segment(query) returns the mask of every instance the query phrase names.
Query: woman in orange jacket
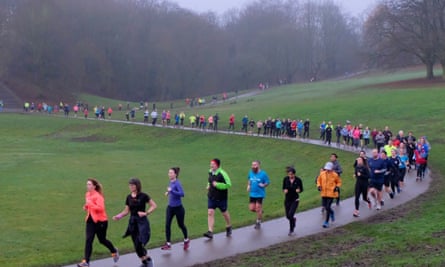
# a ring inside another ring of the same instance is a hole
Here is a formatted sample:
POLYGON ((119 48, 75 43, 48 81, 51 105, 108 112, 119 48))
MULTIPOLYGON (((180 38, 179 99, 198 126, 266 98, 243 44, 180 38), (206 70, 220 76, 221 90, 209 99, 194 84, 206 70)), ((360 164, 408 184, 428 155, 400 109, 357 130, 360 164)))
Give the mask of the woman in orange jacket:
POLYGON ((85 220, 86 222, 86 238, 84 255, 84 259, 76 266, 81 267, 88 267, 92 250, 92 246, 95 235, 97 235, 100 243, 109 249, 110 252, 115 263, 119 260, 119 252, 106 237, 108 222, 102 190, 102 186, 95 178, 88 178, 86 186, 87 187, 87 191, 85 195, 85 204, 83 208, 87 213, 85 220))
POLYGON ((334 167, 332 162, 327 162, 324 167, 320 174, 317 178, 317 187, 320 192, 322 199, 322 204, 324 208, 327 212, 326 213, 326 219, 322 226, 325 228, 329 228, 329 218, 332 222, 335 221, 335 216, 334 212, 331 207, 334 199, 338 197, 338 192, 341 185, 341 179, 335 171, 333 171, 333 167, 334 167))

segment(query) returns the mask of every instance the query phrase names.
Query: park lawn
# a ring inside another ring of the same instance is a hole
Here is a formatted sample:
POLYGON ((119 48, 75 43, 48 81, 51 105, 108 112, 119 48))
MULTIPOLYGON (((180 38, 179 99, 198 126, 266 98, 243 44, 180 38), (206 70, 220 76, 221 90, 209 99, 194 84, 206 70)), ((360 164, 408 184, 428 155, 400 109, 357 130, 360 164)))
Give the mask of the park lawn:
MULTIPOLYGON (((97 176, 105 186, 108 214, 112 215, 121 210, 127 190, 126 184, 129 177, 135 175, 141 177, 144 187, 161 206, 151 219, 155 228, 152 246, 162 244, 165 199, 162 195, 167 184, 166 171, 174 164, 182 167, 181 175, 187 195, 184 201, 188 212, 187 221, 193 236, 199 236, 206 227, 206 215, 204 183, 209 159, 216 156, 221 158, 234 183, 231 193, 231 210, 235 227, 251 223, 252 219, 246 208, 245 177, 252 159, 261 159, 274 184, 267 190, 266 218, 282 216, 282 199, 280 188, 284 165, 295 164, 299 175, 304 179, 306 187, 301 208, 316 207, 319 203, 318 195, 312 184, 317 171, 332 150, 288 141, 252 138, 247 136, 226 136, 130 125, 68 119, 1 114, 0 123, 6 130, 2 132, 2 166, 0 170, 8 179, 2 179, 0 190, 3 205, 1 211, 8 219, 0 221, 1 229, 11 229, 0 243, 0 265, 4 265, 3 260, 8 261, 8 266, 22 266, 24 261, 29 266, 58 265, 78 260, 82 253, 83 241, 82 205, 85 179, 90 176, 97 176), (32 199, 32 205, 17 205, 16 191, 32 199)), ((248 255, 220 262, 224 265, 238 266, 307 265, 347 265, 351 261, 365 259, 365 265, 426 265, 441 262, 443 239, 440 234, 445 225, 439 217, 444 211, 443 183, 439 181, 444 170, 438 160, 444 157, 443 121, 443 104, 445 97, 443 86, 425 84, 417 87, 399 88, 387 87, 385 83, 422 77, 418 70, 345 80, 286 86, 270 90, 248 99, 240 99, 235 103, 188 109, 186 113, 220 114, 222 128, 229 114, 234 113, 239 118, 246 114, 255 119, 271 117, 310 118, 312 122, 312 137, 317 137, 317 125, 323 120, 359 123, 379 128, 389 125, 395 133, 398 129, 411 130, 418 136, 426 134, 433 147, 430 164, 435 181, 431 193, 413 206, 404 205, 392 220, 357 223, 334 231, 329 238, 314 237, 291 243, 299 253, 293 259, 288 244, 272 249, 258 251, 256 263, 248 255), (393 257, 385 251, 400 251, 402 257, 393 257), (351 243, 352 247, 342 246, 341 252, 329 248, 351 243), (379 257, 369 257, 368 252, 376 253, 379 257)), ((110 237, 122 251, 131 251, 130 241, 118 239, 125 227, 124 221, 110 224, 110 237)), ((344 152, 338 152, 345 171, 345 195, 352 195, 351 165, 354 155, 344 152)), ((103 248, 96 246, 96 257, 107 254, 103 248)), ((381 213, 390 216, 395 210, 381 213)), ((179 240, 180 236, 178 231, 173 234, 179 240)))
MULTIPOLYGON (((128 191, 127 182, 130 177, 137 176, 142 180, 144 190, 157 202, 159 209, 150 217, 153 232, 150 247, 161 245, 164 240, 164 211, 167 201, 163 194, 168 184, 167 172, 169 167, 181 166, 180 176, 186 193, 184 204, 187 210, 187 223, 191 237, 198 237, 207 229, 206 186, 207 173, 210 159, 217 157, 221 158, 222 164, 231 177, 233 184, 231 191, 230 206, 234 227, 253 223, 254 217, 247 209, 246 177, 252 160, 259 159, 263 161, 263 167, 269 174, 272 181, 265 204, 265 219, 283 216, 281 184, 285 166, 295 165, 306 186, 301 208, 306 209, 317 206, 319 202, 318 194, 313 183, 320 167, 327 161, 332 149, 315 147, 293 141, 199 133, 174 129, 166 129, 127 124, 39 115, 0 114, 1 133, 1 167, 0 206, 2 237, 0 241, 0 266, 58 266, 80 260, 83 254, 84 234, 84 213, 82 209, 86 177, 96 177, 103 183, 109 217, 121 211, 128 191)), ((126 226, 126 220, 109 223, 109 237, 122 252, 132 252, 131 240, 121 238, 126 226)), ((108 256, 106 249, 96 243, 93 258, 108 256)), ((339 155, 346 164, 351 164, 355 155, 339 151, 339 155)), ((344 184, 344 195, 351 195, 353 179, 344 184)), ((217 217, 217 231, 224 230, 222 218, 217 217)), ((173 228, 173 236, 177 241, 182 239, 179 230, 173 228)), ((353 170, 347 169, 344 177, 351 177, 353 170)))

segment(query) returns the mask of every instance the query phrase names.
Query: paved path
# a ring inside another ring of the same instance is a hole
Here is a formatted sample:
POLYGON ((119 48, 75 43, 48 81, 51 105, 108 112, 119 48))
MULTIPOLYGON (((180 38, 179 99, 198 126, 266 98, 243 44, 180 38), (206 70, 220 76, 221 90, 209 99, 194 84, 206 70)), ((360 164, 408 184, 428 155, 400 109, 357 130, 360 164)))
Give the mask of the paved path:
MULTIPOLYGON (((264 222, 262 226, 261 230, 255 230, 252 225, 232 230, 233 234, 231 238, 226 238, 225 233, 215 234, 213 240, 207 240, 207 238, 200 238, 191 240, 191 246, 188 251, 184 251, 181 243, 172 244, 172 251, 163 251, 159 248, 149 248, 149 254, 153 257, 156 267, 176 267, 191 266, 195 264, 208 262, 242 253, 253 251, 286 241, 293 240, 306 236, 320 233, 358 220, 362 220, 370 217, 378 213, 395 207, 415 198, 427 190, 431 180, 428 176, 423 182, 415 182, 415 172, 411 171, 405 178, 406 184, 404 191, 393 199, 387 199, 384 206, 381 211, 369 210, 365 202, 361 202, 361 217, 355 219, 352 215, 354 208, 354 201, 352 197, 341 201, 340 207, 333 205, 336 213, 336 220, 328 230, 321 227, 325 217, 321 215, 320 208, 316 208, 302 212, 297 212, 296 235, 291 237, 287 236, 288 230, 288 222, 284 217, 264 222)), ((122 255, 118 264, 114 264, 111 258, 93 261, 90 264, 91 267, 107 267, 116 266, 125 267, 140 266, 140 261, 134 252, 129 254, 122 255)), ((306 140, 307 143, 325 146, 319 140, 306 140)), ((122 123, 122 121, 114 121, 106 120, 110 122, 117 122, 122 123)), ((186 128, 183 130, 195 130, 197 129, 186 128)), ((70 265, 64 267, 74 267, 77 265, 70 265)), ((218 133, 226 133, 224 130, 218 133)))

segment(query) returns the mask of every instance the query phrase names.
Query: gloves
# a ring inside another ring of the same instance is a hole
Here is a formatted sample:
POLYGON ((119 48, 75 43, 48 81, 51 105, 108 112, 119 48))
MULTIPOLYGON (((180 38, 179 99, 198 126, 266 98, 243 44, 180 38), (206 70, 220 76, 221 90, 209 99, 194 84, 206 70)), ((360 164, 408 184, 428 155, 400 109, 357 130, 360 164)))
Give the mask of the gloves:
POLYGON ((337 186, 334 188, 334 192, 339 192, 340 190, 341 189, 337 186))
POLYGON ((322 190, 321 186, 319 186, 317 187, 318 191, 321 191, 322 190))

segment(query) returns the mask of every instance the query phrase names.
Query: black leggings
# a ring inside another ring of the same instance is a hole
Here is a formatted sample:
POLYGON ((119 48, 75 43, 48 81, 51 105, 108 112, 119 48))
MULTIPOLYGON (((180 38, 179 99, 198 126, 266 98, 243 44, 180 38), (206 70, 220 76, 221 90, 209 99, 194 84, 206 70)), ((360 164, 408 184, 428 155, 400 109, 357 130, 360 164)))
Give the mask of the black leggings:
POLYGON ((394 193, 396 192, 396 188, 400 187, 399 186, 399 176, 397 175, 392 175, 390 180, 392 192, 394 193))
POLYGON ((333 202, 334 198, 328 197, 322 197, 322 204, 325 209, 326 213, 326 218, 325 222, 329 222, 329 221, 331 214, 332 213, 334 212, 331 207, 331 206, 333 202))
POLYGON ((426 164, 416 164, 417 166, 417 176, 418 178, 422 178, 423 179, 424 177, 426 168, 426 164))
POLYGON ((138 257, 141 258, 147 255, 147 251, 145 248, 145 244, 142 243, 139 238, 139 233, 135 232, 137 233, 132 233, 131 236, 133 242, 134 248, 138 257))
POLYGON ((357 180, 355 186, 355 209, 358 210, 359 210, 360 202, 360 195, 362 195, 363 200, 369 203, 370 202, 367 196, 368 190, 368 182, 366 181, 357 180))
POLYGON ((188 234, 187 229, 184 223, 185 214, 185 210, 183 206, 181 206, 183 205, 175 207, 167 206, 166 213, 166 222, 165 227, 166 237, 166 241, 169 242, 171 241, 171 224, 174 216, 176 216, 177 223, 182 232, 185 240, 186 239, 188 238, 188 234))
POLYGON ((94 222, 91 217, 89 217, 86 223, 86 238, 84 254, 84 259, 88 262, 90 261, 90 257, 92 253, 92 246, 94 239, 95 235, 97 235, 99 242, 103 245, 108 248, 111 253, 115 253, 116 249, 110 241, 106 239, 106 235, 107 231, 108 223, 107 221, 94 223, 94 222))
POLYGON ((285 201, 284 203, 285 209, 285 213, 286 217, 289 221, 290 230, 291 232, 294 230, 295 226, 294 215, 299 205, 299 200, 294 200, 296 201, 285 201))

